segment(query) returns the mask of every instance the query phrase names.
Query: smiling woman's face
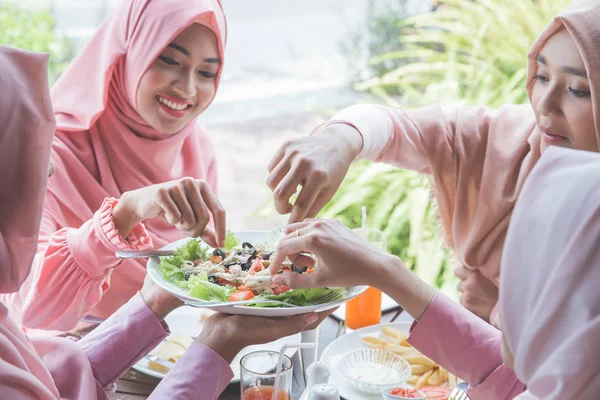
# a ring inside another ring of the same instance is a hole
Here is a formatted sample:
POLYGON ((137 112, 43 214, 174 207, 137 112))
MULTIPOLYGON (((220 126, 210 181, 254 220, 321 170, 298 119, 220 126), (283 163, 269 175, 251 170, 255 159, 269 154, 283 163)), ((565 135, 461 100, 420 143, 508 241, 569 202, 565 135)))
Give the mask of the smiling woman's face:
POLYGON ((213 31, 200 24, 193 24, 180 33, 160 54, 143 75, 138 86, 136 102, 138 113, 148 124, 162 134, 169 135, 177 133, 202 112, 214 98, 216 91, 216 78, 221 65, 218 48, 217 38, 213 31))
POLYGON ((547 41, 537 57, 537 72, 532 92, 532 103, 539 128, 543 132, 542 151, 549 145, 553 145, 581 150, 598 151, 590 86, 583 60, 575 43, 567 31, 563 29, 555 34, 547 41))

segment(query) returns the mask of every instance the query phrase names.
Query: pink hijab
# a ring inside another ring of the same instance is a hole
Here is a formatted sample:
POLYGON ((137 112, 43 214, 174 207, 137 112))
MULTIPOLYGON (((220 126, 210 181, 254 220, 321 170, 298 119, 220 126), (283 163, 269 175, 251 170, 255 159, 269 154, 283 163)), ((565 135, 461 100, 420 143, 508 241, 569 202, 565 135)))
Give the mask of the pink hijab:
MULTIPOLYGON (((49 183, 42 237, 64 227, 78 228, 92 217, 107 197, 119 198, 124 192, 188 176, 207 180, 211 187, 216 190, 216 162, 211 141, 194 120, 178 133, 166 138, 148 125, 136 111, 136 94, 138 85, 147 68, 175 37, 194 22, 210 28, 217 35, 220 57, 223 62, 226 36, 226 20, 219 0, 123 0, 118 3, 91 40, 51 90, 57 125, 52 157, 56 165, 56 172, 49 183)), ((145 273, 145 260, 128 260, 113 272, 110 287, 94 311, 95 315, 105 317, 115 311, 141 287, 145 273)), ((183 234, 161 219, 154 219, 144 222, 153 243, 157 248, 181 238, 183 234)), ((221 68, 214 82, 217 88, 221 75, 221 68)))
POLYGON ((29 273, 36 250, 44 199, 44 190, 48 180, 50 148, 55 125, 48 87, 47 64, 48 56, 18 50, 0 46, 0 137, 0 238, 0 293, 16 292, 29 273))
MULTIPOLYGON (((0 153, 0 239, 0 293, 10 293, 18 290, 21 284, 29 274, 37 246, 37 237, 40 225, 45 191, 48 178, 50 151, 55 125, 50 99, 47 70, 48 55, 33 53, 0 46, 0 153)), ((0 349, 4 349, 0 357, 0 366, 3 383, 39 381, 43 384, 32 393, 36 398, 60 397, 51 375, 22 331, 9 317, 7 308, 0 302, 0 349), (2 368, 5 363, 17 367, 9 374, 2 368)), ((93 379, 81 384, 95 386, 93 379)), ((2 394, 11 397, 9 393, 2 394)))
POLYGON ((515 371, 520 380, 527 384, 527 392, 519 396, 520 400, 540 399, 551 400, 591 400, 600 397, 600 259, 600 154, 551 147, 547 150, 529 178, 517 203, 507 237, 502 266, 500 298, 500 311, 504 334, 508 345, 514 355, 515 371))

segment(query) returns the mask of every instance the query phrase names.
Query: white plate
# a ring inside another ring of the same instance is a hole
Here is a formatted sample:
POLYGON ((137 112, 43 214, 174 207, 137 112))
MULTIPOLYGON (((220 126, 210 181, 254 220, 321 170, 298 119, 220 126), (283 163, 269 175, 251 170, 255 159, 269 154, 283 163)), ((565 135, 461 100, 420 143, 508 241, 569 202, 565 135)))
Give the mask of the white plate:
MULTIPOLYGON (((200 334, 204 320, 213 312, 209 310, 203 310, 186 306, 178 309, 169 314, 165 319, 172 333, 183 334, 194 338, 200 334)), ((240 359, 246 354, 258 350, 267 350, 280 351, 284 344, 296 344, 301 342, 301 334, 298 334, 283 338, 277 341, 261 345, 247 347, 240 352, 232 362, 231 365, 234 375, 232 382, 239 382, 240 378, 240 359)), ((166 374, 149 368, 147 360, 143 358, 132 367, 143 373, 160 379, 164 378, 166 374)), ((291 358, 295 355, 296 349, 287 349, 285 353, 291 358)))
MULTIPOLYGON (((364 292, 367 288, 366 286, 348 287, 346 296, 344 298, 334 302, 312 306, 308 306, 288 308, 257 307, 235 306, 221 306, 213 309, 217 311, 230 314, 247 315, 269 317, 282 317, 301 314, 324 311, 338 306, 359 295, 364 292)), ((147 265, 147 272, 156 284, 180 299, 196 303, 203 303, 204 301, 190 296, 187 290, 181 288, 165 279, 159 269, 159 258, 149 258, 147 265)), ((249 230, 233 232, 241 242, 248 242, 253 244, 266 243, 269 231, 263 230, 249 230)), ((186 238, 170 244, 160 250, 169 250, 177 248, 192 239, 186 238)))
POLYGON ((406 322, 400 322, 381 324, 359 329, 338 338, 327 346, 321 356, 321 361, 325 363, 331 371, 330 382, 337 387, 340 395, 347 400, 382 400, 381 395, 370 395, 356 390, 343 374, 338 367, 339 361, 347 354, 358 349, 369 348, 363 343, 362 338, 366 336, 375 336, 380 334, 383 326, 389 326, 401 331, 408 333, 412 322, 408 321, 406 322))

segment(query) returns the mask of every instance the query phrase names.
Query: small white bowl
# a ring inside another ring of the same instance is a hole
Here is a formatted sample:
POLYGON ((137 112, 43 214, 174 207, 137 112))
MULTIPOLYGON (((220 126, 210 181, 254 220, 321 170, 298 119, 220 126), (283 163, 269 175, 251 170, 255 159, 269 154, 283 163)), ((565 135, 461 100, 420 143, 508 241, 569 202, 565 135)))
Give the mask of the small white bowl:
POLYGON ((406 360, 395 354, 388 351, 377 349, 363 349, 346 354, 341 360, 338 366, 343 374, 357 390, 370 394, 379 394, 385 389, 399 386, 405 383, 412 374, 412 370, 410 365, 406 360), (365 376, 365 373, 370 374, 370 376, 365 376))
POLYGON ((420 397, 416 397, 410 398, 398 395, 392 395, 390 392, 395 388, 386 388, 388 389, 384 389, 381 393, 383 399, 386 400, 425 400, 427 399, 427 395, 418 389, 417 391, 419 393, 420 397))

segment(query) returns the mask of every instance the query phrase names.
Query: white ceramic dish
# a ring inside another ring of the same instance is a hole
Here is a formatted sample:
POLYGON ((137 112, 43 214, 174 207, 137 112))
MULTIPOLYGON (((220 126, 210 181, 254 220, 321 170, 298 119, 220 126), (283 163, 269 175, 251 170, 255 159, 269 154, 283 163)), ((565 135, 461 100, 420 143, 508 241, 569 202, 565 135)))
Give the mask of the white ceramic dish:
MULTIPOLYGON (((342 304, 364 292, 367 288, 366 286, 348 287, 346 296, 342 299, 329 303, 319 305, 288 308, 256 307, 236 306, 227 306, 227 302, 213 309, 230 314, 247 315, 269 317, 283 317, 308 313, 324 311, 338 306, 342 304)), ((158 258, 149 258, 147 265, 147 272, 156 284, 177 297, 185 301, 202 304, 203 300, 191 297, 187 291, 166 280, 163 276, 158 267, 160 262, 158 258)), ((266 243, 269 231, 252 230, 233 232, 242 242, 259 243, 266 243)), ((160 249, 170 250, 182 245, 192 239, 183 239, 166 246, 160 249)))
POLYGON ((346 354, 338 364, 338 367, 355 388, 364 393, 371 394, 380 394, 383 389, 397 387, 405 383, 412 373, 411 367, 409 363, 398 355, 384 350, 374 349, 359 349, 346 354), (387 379, 382 379, 381 373, 388 373, 387 379), (365 372, 367 372, 371 375, 367 380, 364 376, 365 372), (356 372, 363 376, 360 379, 356 378, 356 372), (376 367, 377 369, 377 376, 372 375, 376 367), (370 371, 364 371, 366 367, 370 371))
MULTIPOLYGON (((203 310, 186 306, 178 309, 168 315, 165 320, 169 326, 172 333, 178 333, 193 337, 198 336, 201 332, 204 320, 213 312, 209 310, 203 310)), ((231 364, 234 375, 232 382, 239 382, 240 376, 240 359, 246 354, 258 350, 267 350, 280 351, 284 344, 296 344, 301 342, 301 334, 296 334, 267 344, 247 347, 238 354, 231 364)), ((143 358, 133 366, 133 368, 148 375, 161 379, 167 374, 149 368, 147 360, 143 358)), ((291 358, 295 355, 296 349, 287 349, 285 353, 291 358)))
POLYGON ((382 327, 386 325, 407 333, 413 321, 404 318, 403 322, 389 323, 376 325, 356 330, 340 337, 328 345, 323 352, 320 360, 326 364, 331 370, 330 383, 334 384, 338 389, 341 396, 347 400, 381 400, 381 394, 376 394, 370 395, 362 392, 354 388, 351 383, 343 374, 338 367, 339 363, 346 354, 356 350, 370 348, 362 342, 362 338, 366 336, 375 336, 380 334, 382 327))

